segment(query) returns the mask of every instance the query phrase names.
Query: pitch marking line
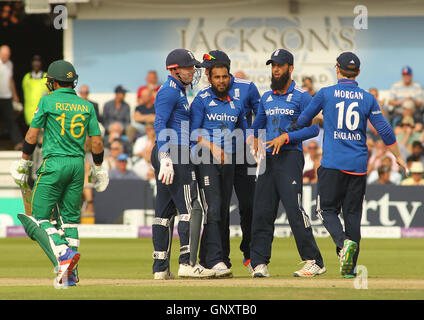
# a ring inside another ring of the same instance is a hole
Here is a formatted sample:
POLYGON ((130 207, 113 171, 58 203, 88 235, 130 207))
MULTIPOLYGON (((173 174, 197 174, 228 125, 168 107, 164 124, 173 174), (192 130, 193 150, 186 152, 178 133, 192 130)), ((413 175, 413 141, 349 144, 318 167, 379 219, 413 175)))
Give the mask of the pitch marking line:
MULTIPOLYGON (((78 285, 86 287, 95 286, 117 286, 170 287, 183 287, 187 286, 206 287, 282 287, 305 288, 354 288, 354 279, 324 279, 320 278, 308 279, 271 279, 221 279, 199 280, 194 279, 182 280, 183 279, 167 280, 139 279, 82 279, 78 285)), ((400 289, 404 290, 411 289, 424 289, 424 279, 376 279, 368 278, 368 289, 400 289)), ((52 279, 40 278, 0 278, 0 287, 46 286, 52 286, 52 279)))

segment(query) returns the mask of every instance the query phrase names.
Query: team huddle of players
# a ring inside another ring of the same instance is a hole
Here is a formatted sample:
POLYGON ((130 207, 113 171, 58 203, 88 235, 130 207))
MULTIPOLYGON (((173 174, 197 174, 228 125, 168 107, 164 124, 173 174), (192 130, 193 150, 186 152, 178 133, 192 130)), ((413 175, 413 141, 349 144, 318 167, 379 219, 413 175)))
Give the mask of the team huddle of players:
MULTIPOLYGON (((156 95, 155 118, 156 144, 152 153, 152 164, 155 170, 157 192, 155 214, 152 225, 154 279, 167 280, 175 277, 170 270, 170 258, 175 218, 178 217, 178 231, 180 242, 178 276, 184 278, 211 278, 232 277, 230 257, 229 210, 233 186, 239 202, 240 222, 243 235, 240 247, 244 257, 243 263, 253 277, 268 277, 275 221, 280 200, 284 206, 303 266, 294 276, 311 277, 326 273, 322 256, 313 236, 309 217, 302 207, 302 173, 304 164, 302 141, 318 135, 320 122, 324 129, 323 155, 318 175, 317 215, 330 234, 337 248, 341 275, 346 278, 354 277, 359 251, 362 202, 365 194, 367 161, 366 132, 367 120, 371 122, 402 168, 406 171, 406 166, 400 155, 392 129, 383 117, 378 104, 373 96, 359 87, 355 80, 360 71, 360 61, 354 53, 344 51, 336 60, 337 84, 321 89, 313 98, 305 91, 297 87, 291 76, 294 68, 294 56, 285 49, 275 50, 265 64, 271 66, 271 89, 261 96, 253 82, 233 77, 230 71, 231 60, 224 52, 216 50, 204 55, 202 62, 197 61, 190 51, 176 48, 167 55, 166 66, 171 74, 156 95), (191 104, 187 102, 186 87, 198 81, 202 67, 211 84, 199 92, 191 104), (315 118, 322 110, 323 122, 315 118), (342 212, 344 227, 338 217, 342 212)), ((79 206, 84 182, 84 146, 87 135, 91 137, 95 189, 100 192, 106 189, 109 181, 108 173, 102 166, 104 150, 98 123, 92 104, 76 95, 75 88, 78 76, 71 63, 62 60, 51 63, 47 72, 47 85, 51 93, 40 100, 23 145, 22 159, 12 164, 11 175, 24 193, 31 160, 40 131, 44 130, 42 155, 44 160, 37 172, 38 177, 32 191, 29 213, 18 215, 29 237, 37 242, 56 268, 55 284, 59 286, 75 286, 78 281, 79 242, 78 227, 80 216, 79 206)))
POLYGON ((312 277, 326 272, 321 254, 313 236, 309 218, 302 206, 302 173, 304 163, 302 141, 318 135, 319 129, 315 116, 322 110, 324 119, 324 153, 319 175, 317 206, 317 214, 331 235, 337 247, 341 275, 346 278, 354 277, 359 250, 361 213, 366 183, 366 124, 369 119, 396 157, 399 164, 404 167, 393 132, 383 117, 376 101, 370 94, 359 88, 355 79, 359 74, 360 60, 352 52, 344 52, 337 59, 337 85, 320 90, 314 98, 297 86, 291 77, 294 67, 294 57, 289 51, 282 49, 275 50, 266 64, 271 66, 271 90, 260 96, 256 87, 252 82, 236 78, 230 73, 230 59, 223 51, 215 50, 204 55, 202 62, 197 61, 190 51, 176 48, 167 56, 166 67, 171 73, 157 95, 155 105, 156 114, 155 127, 157 143, 151 157, 157 180, 157 204, 152 228, 153 234, 154 257, 153 271, 155 279, 174 279, 169 267, 174 216, 179 216, 178 232, 180 238, 179 277, 231 277, 229 234, 229 209, 233 185, 239 202, 241 227, 244 235, 240 247, 244 257, 243 262, 253 277, 268 277, 275 221, 280 200, 284 206, 303 266, 293 276, 312 277), (204 68, 210 85, 199 92, 191 104, 187 102, 185 88, 195 82, 200 68, 204 68), (338 216, 342 211, 345 223, 344 230, 338 216), (199 264, 196 257, 200 238, 199 264), (199 238, 203 211, 203 232, 199 238), (255 160, 248 159, 252 154, 255 160), (344 139, 351 136, 356 139, 344 139))

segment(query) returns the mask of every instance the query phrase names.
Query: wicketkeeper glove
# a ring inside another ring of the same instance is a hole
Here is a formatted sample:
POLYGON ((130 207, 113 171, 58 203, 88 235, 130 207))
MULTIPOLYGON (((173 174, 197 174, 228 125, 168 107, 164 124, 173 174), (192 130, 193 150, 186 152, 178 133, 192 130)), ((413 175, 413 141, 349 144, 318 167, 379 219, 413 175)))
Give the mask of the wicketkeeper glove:
POLYGON ((96 191, 101 192, 105 191, 109 183, 109 176, 108 172, 103 166, 103 165, 98 166, 94 165, 92 170, 93 174, 94 182, 94 187, 96 191))
POLYGON ((174 174, 173 164, 169 153, 165 152, 160 152, 160 169, 159 173, 158 178, 161 182, 167 185, 172 184, 173 180, 174 174))
POLYGON ((29 174, 29 168, 33 165, 33 161, 21 159, 16 161, 12 162, 10 169, 10 172, 15 183, 20 187, 27 187, 27 181, 29 174))

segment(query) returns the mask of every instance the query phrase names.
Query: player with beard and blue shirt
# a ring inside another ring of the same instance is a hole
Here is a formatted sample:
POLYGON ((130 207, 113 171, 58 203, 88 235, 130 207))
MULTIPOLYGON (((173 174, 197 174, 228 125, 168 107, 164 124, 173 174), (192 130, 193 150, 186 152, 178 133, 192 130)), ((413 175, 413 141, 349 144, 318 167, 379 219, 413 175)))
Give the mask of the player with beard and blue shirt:
POLYGON ((293 274, 297 277, 312 277, 326 272, 321 254, 313 235, 309 218, 302 206, 302 175, 304 164, 302 141, 318 135, 319 129, 317 124, 297 131, 289 132, 290 128, 312 98, 305 90, 299 88, 291 78, 294 59, 291 53, 283 49, 277 49, 271 56, 266 65, 272 64, 272 75, 271 90, 264 93, 261 99, 257 115, 252 126, 255 133, 247 139, 248 144, 253 145, 256 155, 258 151, 258 129, 266 129, 266 154, 259 165, 266 165, 264 173, 258 176, 255 189, 252 225, 251 258, 251 264, 254 269, 252 273, 252 277, 269 277, 268 265, 270 261, 275 219, 276 219, 280 200, 282 201, 298 250, 304 266, 293 274))
MULTIPOLYGON (((240 249, 243 254, 243 263, 251 273, 250 256, 251 229, 253 206, 253 198, 255 187, 256 173, 256 164, 255 160, 249 152, 246 152, 248 149, 244 143, 239 145, 237 152, 243 160, 242 163, 237 162, 235 167, 234 184, 234 190, 238 200, 239 213, 240 217, 240 225, 242 232, 242 240, 240 244, 240 249)), ((260 99, 260 95, 258 90, 254 83, 245 79, 237 78, 230 73, 230 79, 228 93, 229 97, 235 101, 239 101, 243 108, 246 118, 248 126, 251 126, 254 117, 257 113, 260 99)), ((225 52, 218 50, 213 50, 203 56, 203 60, 202 65, 205 69, 205 74, 208 75, 210 67, 217 63, 224 63, 231 67, 231 60, 225 52)), ((224 262, 229 269, 231 265, 229 256, 230 254, 230 240, 229 223, 230 217, 229 215, 227 221, 223 222, 221 231, 224 256, 224 262)))
POLYGON ((388 122, 384 119, 378 103, 372 94, 360 88, 355 80, 360 72, 360 60, 353 52, 344 52, 337 59, 336 68, 338 83, 320 90, 298 118, 296 127, 301 128, 308 125, 319 112, 323 110, 324 128, 323 153, 321 165, 318 169, 318 181, 317 214, 332 237, 339 257, 341 275, 345 278, 355 278, 355 268, 359 252, 359 244, 361 237, 360 231, 362 215, 362 206, 366 189, 367 162, 368 154, 366 130, 368 120, 376 129, 385 143, 396 158, 397 163, 407 172, 406 166, 400 154, 393 131, 388 122), (344 229, 338 216, 343 211, 344 229))
POLYGON ((232 271, 225 262, 225 258, 229 259, 223 249, 223 237, 222 230, 229 218, 229 209, 232 195, 237 141, 244 143, 247 124, 243 107, 239 100, 231 99, 229 95, 229 85, 231 77, 229 73, 229 64, 218 62, 209 68, 208 79, 211 85, 206 89, 199 92, 193 101, 191 107, 191 139, 196 144, 193 148, 196 157, 200 158, 196 173, 200 189, 200 193, 205 213, 205 220, 199 255, 200 259, 199 264, 216 272, 216 277, 232 277, 232 271))

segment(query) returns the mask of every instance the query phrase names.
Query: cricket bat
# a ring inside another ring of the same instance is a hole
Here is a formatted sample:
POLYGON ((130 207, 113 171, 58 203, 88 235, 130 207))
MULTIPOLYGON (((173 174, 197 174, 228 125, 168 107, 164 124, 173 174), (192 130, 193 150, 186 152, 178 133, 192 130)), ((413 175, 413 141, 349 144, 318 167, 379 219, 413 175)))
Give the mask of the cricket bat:
POLYGON ((32 214, 32 208, 31 201, 32 191, 28 184, 29 183, 24 183, 23 186, 20 187, 20 189, 22 196, 24 207, 25 213, 27 216, 31 216, 32 214))

